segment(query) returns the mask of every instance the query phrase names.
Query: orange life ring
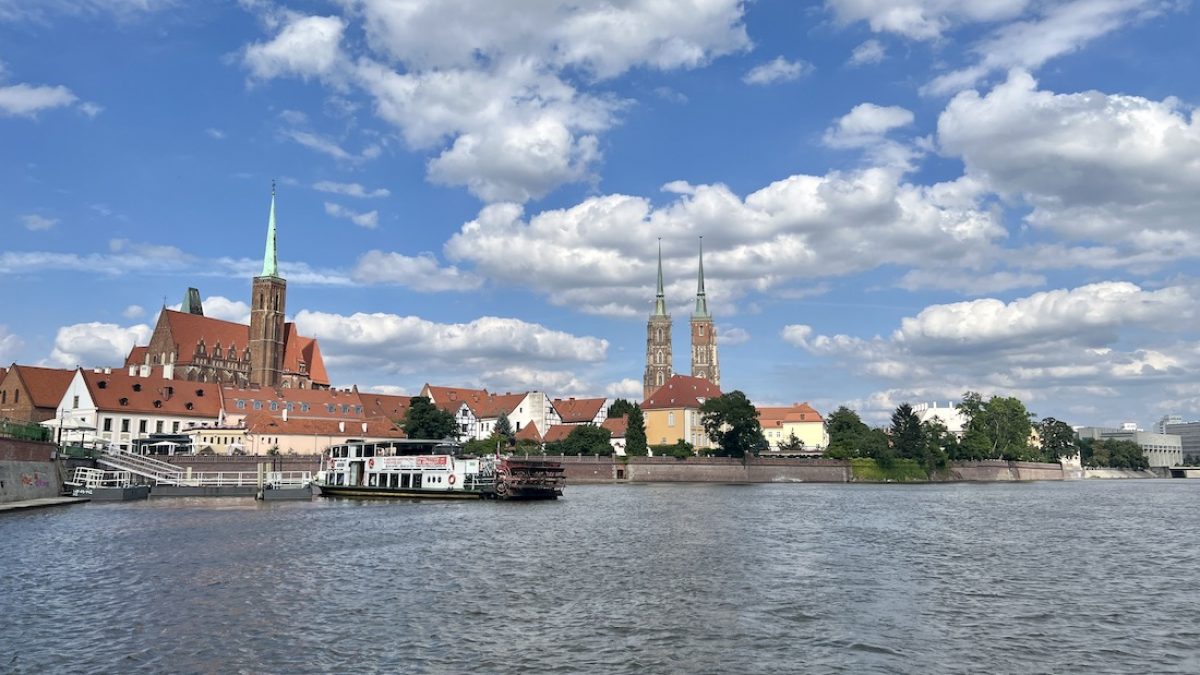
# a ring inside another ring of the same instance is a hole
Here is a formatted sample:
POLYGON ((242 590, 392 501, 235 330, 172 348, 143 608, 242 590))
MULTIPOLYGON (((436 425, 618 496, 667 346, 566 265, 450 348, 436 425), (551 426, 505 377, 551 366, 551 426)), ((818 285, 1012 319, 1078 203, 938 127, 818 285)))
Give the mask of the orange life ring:
POLYGON ((450 474, 448 478, 448 483, 452 486, 454 485, 456 480, 456 476, 454 474, 450 474))

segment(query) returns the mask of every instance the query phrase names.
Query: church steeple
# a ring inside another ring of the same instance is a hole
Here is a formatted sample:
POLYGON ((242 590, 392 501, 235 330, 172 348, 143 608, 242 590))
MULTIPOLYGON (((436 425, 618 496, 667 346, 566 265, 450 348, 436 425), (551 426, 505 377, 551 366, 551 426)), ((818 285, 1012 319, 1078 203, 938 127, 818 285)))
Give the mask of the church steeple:
POLYGON ((262 277, 278 277, 278 272, 276 231, 275 200, 275 183, 273 179, 272 184, 271 200, 268 223, 268 229, 263 264, 262 277))
POLYGON ((707 304, 704 282, 703 253, 703 238, 701 235, 700 240, 698 285, 695 310, 693 314, 694 318, 711 318, 707 304))
POLYGON ((653 316, 667 316, 664 291, 664 287, 662 265, 661 242, 661 237, 658 242, 658 262, 656 302, 653 316))

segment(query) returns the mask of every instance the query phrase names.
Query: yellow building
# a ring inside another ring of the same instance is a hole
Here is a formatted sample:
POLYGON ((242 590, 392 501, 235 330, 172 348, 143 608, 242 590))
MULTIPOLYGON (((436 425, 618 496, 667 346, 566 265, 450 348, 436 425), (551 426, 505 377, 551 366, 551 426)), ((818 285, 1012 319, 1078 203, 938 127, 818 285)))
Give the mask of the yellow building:
POLYGON ((667 382, 642 403, 648 445, 673 445, 681 439, 691 444, 698 450, 714 447, 703 427, 700 410, 701 405, 710 398, 720 397, 722 393, 718 386, 702 378, 674 374, 667 382))
POLYGON ((772 452, 780 452, 780 446, 788 443, 792 435, 804 445, 802 452, 810 454, 819 454, 828 446, 829 440, 822 416, 807 403, 797 403, 787 407, 758 407, 760 425, 772 452))

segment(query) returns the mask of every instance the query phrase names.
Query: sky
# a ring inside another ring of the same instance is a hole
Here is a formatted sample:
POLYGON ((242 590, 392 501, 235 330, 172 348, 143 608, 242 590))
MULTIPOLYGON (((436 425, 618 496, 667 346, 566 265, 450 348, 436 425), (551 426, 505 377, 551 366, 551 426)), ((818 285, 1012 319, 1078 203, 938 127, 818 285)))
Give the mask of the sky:
POLYGON ((200 289, 207 315, 246 322, 251 279, 261 267, 272 180, 276 180, 280 265, 288 282, 287 313, 304 334, 318 336, 334 385, 416 395, 424 383, 640 399, 659 239, 675 333, 675 371, 689 374, 687 318, 695 301, 698 240, 703 235, 706 290, 718 330, 723 389, 771 405, 808 401, 824 413, 844 404, 881 423, 900 402, 956 401, 967 391, 1019 397, 1033 413, 1079 425, 1152 424, 1167 413, 1200 419, 1200 286, 1193 268, 1200 253, 1200 13, 1187 0, 680 0, 339 0, 327 2, 132 0, 0 0, 0 361, 71 367, 119 366, 132 345, 147 342, 160 307, 178 305, 190 285, 200 289))

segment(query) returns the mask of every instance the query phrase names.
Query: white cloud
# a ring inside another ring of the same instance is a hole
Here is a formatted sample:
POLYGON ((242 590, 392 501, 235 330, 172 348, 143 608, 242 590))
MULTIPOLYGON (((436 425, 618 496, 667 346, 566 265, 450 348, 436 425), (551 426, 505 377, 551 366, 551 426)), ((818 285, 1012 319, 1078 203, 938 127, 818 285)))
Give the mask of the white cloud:
POLYGON ((146 311, 141 305, 128 305, 122 312, 122 316, 128 319, 135 319, 140 318, 145 315, 146 311))
POLYGON ((724 346, 732 346, 742 344, 748 342, 751 336, 747 330, 741 328, 731 326, 729 327, 720 327, 718 334, 718 344, 724 346))
POLYGON ((480 384, 491 392, 520 392, 534 390, 546 392, 553 396, 580 396, 589 394, 592 390, 591 386, 581 380, 570 370, 553 370, 532 368, 523 366, 511 366, 500 369, 483 372, 480 384))
POLYGON ((202 305, 205 316, 241 324, 249 324, 250 318, 250 306, 246 302, 228 299, 222 296, 210 296, 202 300, 202 305))
POLYGON ((644 386, 643 382, 630 378, 626 378, 616 382, 608 384, 605 388, 605 395, 609 398, 613 398, 640 399, 644 392, 644 386))
POLYGON ((914 117, 912 112, 900 106, 881 106, 871 103, 863 103, 856 106, 825 132, 823 141, 828 145, 835 147, 865 147, 880 143, 889 131, 912 124, 914 117))
POLYGON ((278 34, 268 42, 251 44, 243 51, 243 63, 255 78, 264 80, 285 75, 295 75, 307 80, 311 77, 328 78, 336 76, 344 60, 339 46, 347 24, 338 16, 304 16, 297 14, 288 14, 278 34))
POLYGON ((936 269, 908 270, 898 283, 898 287, 913 291, 928 289, 948 290, 968 295, 977 295, 1001 292, 1016 289, 1037 287, 1046 284, 1046 278, 1042 275, 1025 272, 998 271, 994 272, 975 272, 968 270, 936 269))
POLYGON ((780 55, 773 60, 759 65, 748 71, 742 80, 747 84, 764 86, 778 82, 793 81, 812 72, 813 68, 812 64, 802 60, 789 61, 780 55))
POLYGON ((367 146, 360 154, 356 155, 344 149, 336 142, 319 134, 293 129, 280 131, 282 136, 303 146, 331 157, 337 160, 350 163, 357 163, 377 157, 380 153, 378 146, 374 145, 367 146))
MULTIPOLYGON (((1074 241, 1103 242, 1105 248, 1081 249, 1070 254, 1077 263, 1125 260, 1129 265, 1200 255, 1200 234, 1195 227, 1195 214, 1200 211, 1200 119, 1176 100, 1152 101, 1141 97, 1088 92, 1061 94, 1037 89, 1037 82, 1026 72, 1016 71, 986 95, 967 90, 953 98, 938 120, 938 142, 943 153, 962 158, 969 179, 1011 200, 1031 205, 1028 222, 1074 241)), ((1020 257, 1032 263, 1041 260, 1051 265, 1064 259, 1065 250, 1048 256, 1025 251, 1020 257)))
POLYGON ((16 335, 10 332, 7 326, 0 324, 0 364, 9 364, 15 362, 24 344, 22 340, 16 335))
POLYGON ((519 204, 488 205, 447 242, 444 252, 451 261, 470 260, 478 272, 499 283, 528 288, 545 293, 553 303, 586 312, 618 316, 639 316, 648 311, 656 273, 654 253, 658 237, 662 236, 668 303, 682 303, 694 295, 697 235, 705 234, 705 264, 710 302, 727 314, 736 310, 740 298, 750 292, 767 292, 792 280, 851 274, 886 263, 921 268, 949 260, 968 268, 995 257, 993 242, 1007 234, 992 213, 979 209, 977 185, 965 180, 925 187, 902 183, 902 171, 892 168, 874 168, 822 176, 793 175, 741 198, 722 185, 670 184, 678 198, 655 209, 646 198, 623 195, 594 196, 570 208, 545 211, 526 219, 519 204), (513 250, 521 252, 522 265, 512 265, 513 250))
POLYGON ((113 367, 122 365, 131 348, 138 344, 147 344, 152 332, 151 328, 144 324, 125 327, 107 323, 92 322, 63 326, 57 332, 49 360, 58 367, 113 367))
POLYGON ((25 228, 31 231, 42 231, 49 230, 59 222, 59 219, 46 217, 36 214, 26 214, 19 217, 25 228))
POLYGON ((886 49, 880 41, 874 39, 870 39, 860 44, 854 49, 848 62, 849 66, 859 66, 880 63, 886 58, 886 49))
POLYGON ((104 14, 110 15, 119 20, 129 20, 138 15, 162 10, 176 5, 178 0, 39 0, 32 2, 21 0, 0 0, 0 22, 28 21, 42 23, 48 21, 52 15, 61 15, 77 17, 92 17, 104 14))
POLYGON ((211 138, 215 140, 222 140, 227 136, 224 132, 218 129, 209 127, 204 132, 211 138))
POLYGON ((453 266, 442 267, 432 253, 423 253, 413 257, 400 254, 373 250, 363 254, 351 274, 356 282, 368 284, 396 284, 420 291, 467 291, 479 288, 484 281, 478 276, 464 272, 453 266))
POLYGON ((368 385, 370 386, 360 387, 360 391, 396 396, 411 396, 416 394, 411 394, 407 387, 395 385, 368 385))
POLYGON ((1014 18, 1020 15, 1030 3, 1030 0, 826 0, 826 6, 832 11, 839 22, 845 24, 866 20, 873 32, 887 32, 896 33, 912 39, 929 40, 939 38, 949 28, 966 23, 987 22, 1014 18))
POLYGON ((357 183, 339 183, 331 181, 320 181, 313 184, 314 189, 319 191, 361 198, 380 198, 390 196, 390 191, 384 188, 370 190, 357 183))
POLYGON ((606 358, 608 342, 598 338, 573 335, 516 319, 492 317, 483 317, 467 323, 441 324, 415 317, 380 313, 371 314, 359 313, 348 316, 304 310, 296 315, 295 321, 302 334, 319 336, 327 363, 389 373, 426 373, 435 368, 476 375, 486 369, 497 371, 513 367, 545 369, 548 364, 601 362, 606 358))
POLYGON ((588 86, 641 66, 666 70, 700 66, 715 57, 749 48, 739 0, 712 0, 683 4, 639 0, 595 6, 563 1, 526 3, 518 12, 500 2, 475 1, 456 3, 361 0, 350 4, 346 17, 305 17, 266 10, 268 23, 281 27, 272 41, 247 46, 243 61, 256 79, 289 75, 319 78, 331 87, 359 86, 374 99, 376 115, 396 126, 412 148, 431 153, 427 177, 437 183, 464 186, 483 201, 523 201, 545 195, 560 184, 588 180, 601 157, 598 135, 616 123, 615 114, 626 104, 607 95, 582 92, 567 79, 587 80, 588 86), (361 22, 367 43, 341 39, 351 22, 361 22))
POLYGON ((0 114, 12 116, 35 117, 40 111, 70 106, 77 102, 78 98, 66 86, 33 86, 21 83, 9 86, 0 86, 0 114))
POLYGON ((360 213, 337 204, 329 202, 324 202, 324 209, 327 214, 334 217, 349 220, 358 226, 370 229, 375 229, 378 225, 378 212, 374 210, 367 212, 360 213))

